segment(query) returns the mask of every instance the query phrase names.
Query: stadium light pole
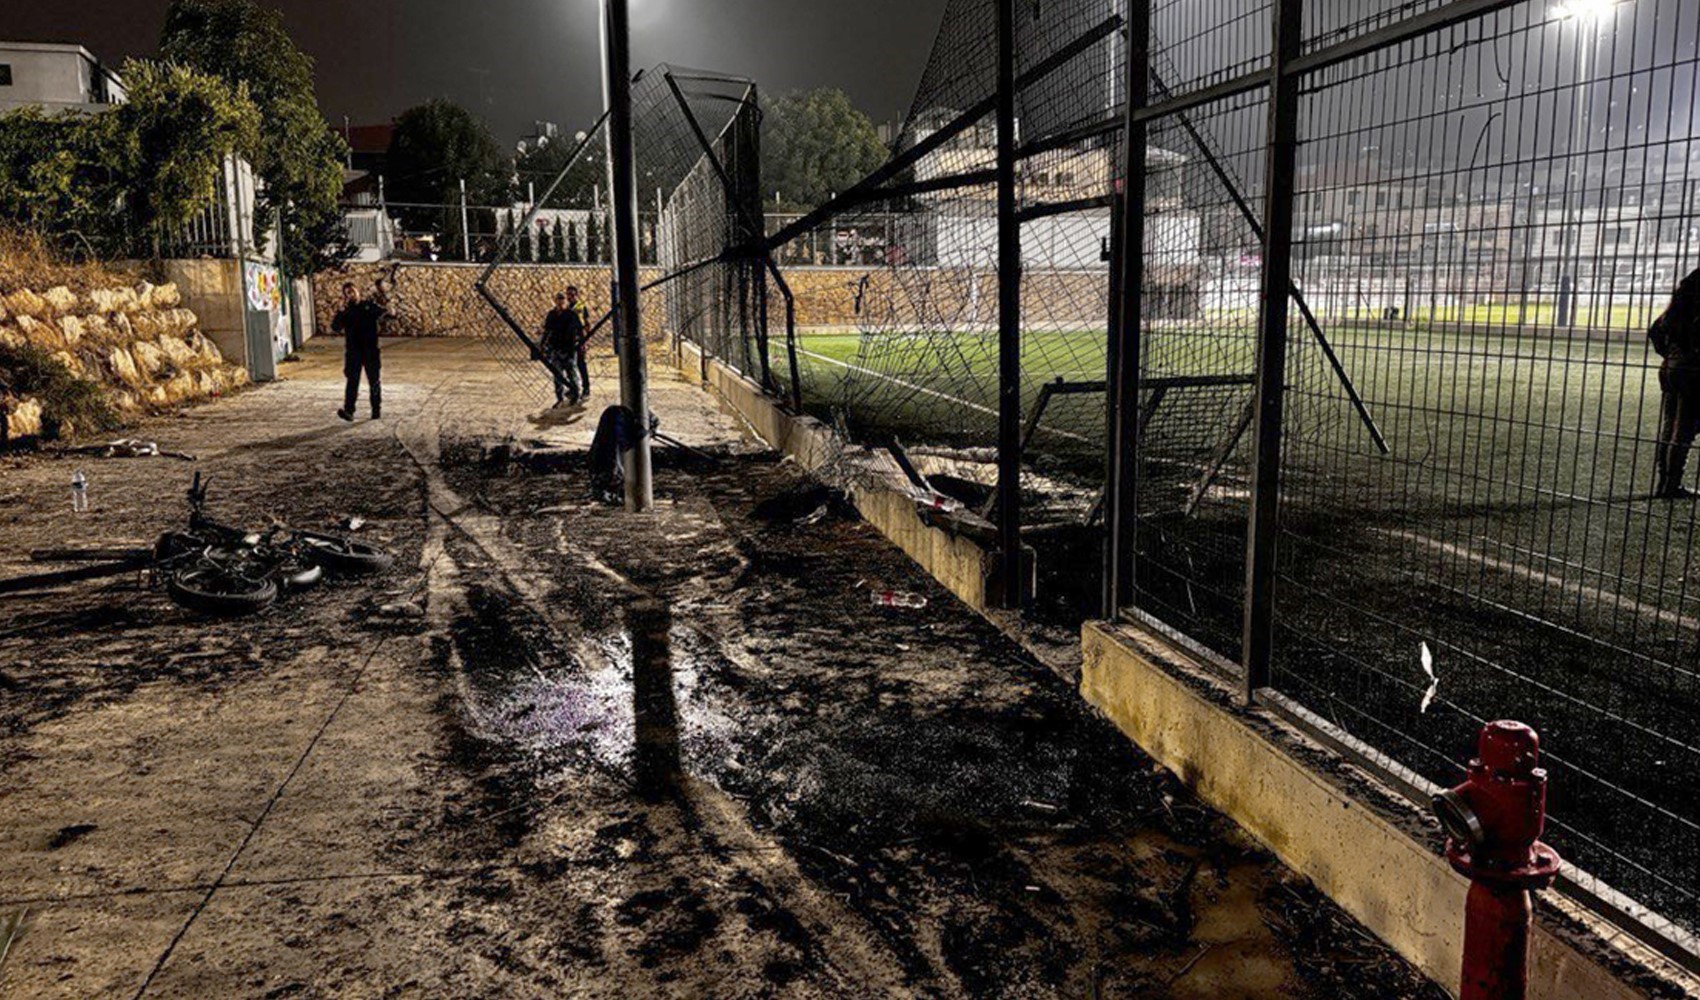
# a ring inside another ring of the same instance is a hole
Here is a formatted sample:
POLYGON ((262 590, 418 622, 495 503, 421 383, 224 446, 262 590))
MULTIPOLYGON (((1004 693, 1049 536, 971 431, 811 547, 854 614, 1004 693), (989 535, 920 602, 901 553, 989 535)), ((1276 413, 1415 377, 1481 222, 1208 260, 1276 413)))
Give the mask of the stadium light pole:
POLYGON ((604 67, 604 94, 608 117, 607 155, 614 250, 613 312, 620 367, 621 402, 635 422, 621 452, 627 511, 648 512, 654 505, 644 346, 639 309, 640 284, 638 268, 638 209, 632 117, 629 0, 602 0, 602 43, 604 67))
POLYGON ((1587 94, 1592 82, 1590 78, 1592 57, 1598 42, 1602 24, 1614 16, 1620 0, 1568 0, 1553 7, 1553 13, 1561 19, 1574 22, 1578 29, 1578 69, 1576 83, 1576 112, 1572 119, 1568 151, 1574 158, 1580 141, 1582 160, 1575 168, 1577 185, 1574 228, 1569 223, 1571 205, 1564 205, 1565 222, 1564 230, 1574 242, 1574 246, 1564 248, 1559 284, 1560 307, 1556 317, 1558 327, 1574 328, 1581 298, 1579 281, 1583 251, 1582 242, 1585 225, 1587 149, 1591 138, 1587 94))

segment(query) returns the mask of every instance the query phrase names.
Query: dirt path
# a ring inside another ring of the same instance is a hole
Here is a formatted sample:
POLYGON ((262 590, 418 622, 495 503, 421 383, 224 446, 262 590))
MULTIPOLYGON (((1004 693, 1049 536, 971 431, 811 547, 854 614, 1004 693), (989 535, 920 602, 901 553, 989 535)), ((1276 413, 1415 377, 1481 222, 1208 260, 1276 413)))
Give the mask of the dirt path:
MULTIPOLYGON (((1063 684, 938 590, 877 535, 753 443, 688 384, 658 377, 655 403, 669 432, 721 456, 716 463, 662 461, 657 513, 637 519, 590 501, 583 461, 569 456, 544 475, 493 459, 507 440, 582 447, 591 421, 542 415, 477 343, 396 344, 386 355, 386 422, 342 425, 330 417, 340 392, 334 343, 287 367, 287 381, 147 427, 142 435, 200 455, 221 517, 254 521, 264 512, 323 527, 355 514, 400 557, 400 569, 377 584, 336 584, 247 622, 202 623, 125 580, 0 604, 0 919, 27 908, 30 922, 0 970, 0 996, 1354 997, 1440 997, 1143 759, 1063 684), (913 589, 931 600, 918 612, 871 607, 870 587, 913 589)), ((94 511, 73 519, 64 498, 71 464, 37 457, 0 467, 0 575, 26 571, 29 548, 149 537, 179 518, 189 465, 135 461, 92 464, 94 511)))

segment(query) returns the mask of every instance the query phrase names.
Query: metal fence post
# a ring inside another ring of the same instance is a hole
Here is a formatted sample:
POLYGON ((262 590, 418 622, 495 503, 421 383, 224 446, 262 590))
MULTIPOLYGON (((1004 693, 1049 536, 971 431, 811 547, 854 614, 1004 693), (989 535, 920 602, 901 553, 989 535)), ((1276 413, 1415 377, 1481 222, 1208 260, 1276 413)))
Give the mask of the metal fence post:
POLYGON ((999 266, 999 339, 998 530, 1003 588, 1002 601, 1005 608, 1019 608, 1023 602, 1022 568, 1020 462, 1021 416, 1021 234, 1017 212, 1016 161, 1015 21, 1017 0, 998 0, 997 195, 999 266))
POLYGON ((459 182, 460 196, 460 210, 463 244, 463 260, 471 261, 469 219, 467 185, 463 177, 459 182))
POLYGON ((637 194, 633 134, 628 0, 603 0, 603 37, 606 104, 609 110, 608 160, 615 274, 615 330, 618 335, 622 405, 629 411, 635 424, 621 457, 625 477, 626 509, 635 513, 653 508, 650 447, 650 422, 647 395, 644 342, 640 318, 640 278, 638 268, 637 194))
POLYGON ((1112 253, 1111 333, 1107 347, 1107 382, 1110 399, 1105 517, 1106 535, 1105 618, 1114 618, 1131 603, 1135 591, 1134 562, 1139 433, 1141 344, 1143 331, 1142 302, 1145 242, 1147 125, 1137 114, 1149 101, 1149 68, 1150 0, 1129 0, 1122 164, 1123 193, 1115 213, 1112 253))
POLYGON ((1247 543, 1245 603, 1242 649, 1245 672, 1243 698, 1249 705, 1259 689, 1269 686, 1272 661, 1278 515, 1287 340, 1288 303, 1292 286, 1292 236, 1294 217, 1300 78, 1291 67, 1302 51, 1303 0, 1278 0, 1274 12, 1272 59, 1273 75, 1268 113, 1262 277, 1253 432, 1255 449, 1247 543))

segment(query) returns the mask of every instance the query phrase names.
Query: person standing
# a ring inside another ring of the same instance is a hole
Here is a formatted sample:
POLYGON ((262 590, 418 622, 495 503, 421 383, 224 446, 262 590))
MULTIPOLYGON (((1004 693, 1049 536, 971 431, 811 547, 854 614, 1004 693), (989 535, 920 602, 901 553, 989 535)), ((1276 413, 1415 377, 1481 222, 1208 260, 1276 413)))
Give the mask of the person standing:
POLYGON ((1694 496, 1683 484, 1688 458, 1700 424, 1700 270, 1696 270, 1679 284, 1666 311, 1655 321, 1649 332, 1649 341, 1663 360, 1659 372, 1662 399, 1657 456, 1657 496, 1666 499, 1682 499, 1694 496))
POLYGON ((345 421, 352 421, 358 396, 361 375, 363 371, 368 385, 372 420, 381 419, 381 367, 379 341, 379 325, 387 313, 386 307, 377 301, 362 299, 352 282, 342 285, 343 303, 332 322, 332 330, 345 338, 345 355, 344 372, 346 381, 344 403, 336 416, 345 421))
POLYGON ((581 398, 588 399, 591 392, 591 385, 587 359, 587 343, 589 336, 589 318, 588 307, 580 300, 580 292, 577 286, 569 286, 566 290, 566 307, 577 319, 578 332, 574 339, 573 359, 576 364, 581 398))
POLYGON ((583 321, 579 311, 571 308, 568 293, 558 293, 554 300, 554 307, 545 318, 540 348, 553 374, 557 407, 569 401, 575 404, 580 400, 581 391, 575 369, 575 355, 583 338, 583 321))

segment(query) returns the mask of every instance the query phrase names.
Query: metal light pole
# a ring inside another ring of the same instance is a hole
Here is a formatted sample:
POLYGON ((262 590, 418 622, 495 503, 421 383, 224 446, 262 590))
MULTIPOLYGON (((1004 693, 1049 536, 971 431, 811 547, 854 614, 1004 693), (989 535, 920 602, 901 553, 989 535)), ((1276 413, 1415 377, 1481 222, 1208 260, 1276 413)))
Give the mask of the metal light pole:
POLYGON ((1576 82, 1576 112, 1572 119, 1568 151, 1574 159, 1580 141, 1581 162, 1576 167, 1576 199, 1574 228, 1570 226, 1571 205, 1567 202, 1563 207, 1567 239, 1574 239, 1574 245, 1561 247, 1558 313, 1555 324, 1566 329, 1574 326, 1581 299, 1579 282, 1583 251, 1582 244, 1585 225, 1587 151, 1591 141, 1588 90, 1591 85, 1591 59, 1598 42, 1602 22, 1613 14, 1619 0, 1570 0, 1555 9, 1563 18, 1576 22, 1578 29, 1578 70, 1576 82))
POLYGON ((602 0, 602 31, 605 101, 608 112, 608 159, 613 237, 615 335, 619 348, 621 401, 635 422, 621 455, 628 512, 644 512, 653 507, 652 475, 644 346, 640 326, 637 203, 631 90, 629 0, 602 0))

